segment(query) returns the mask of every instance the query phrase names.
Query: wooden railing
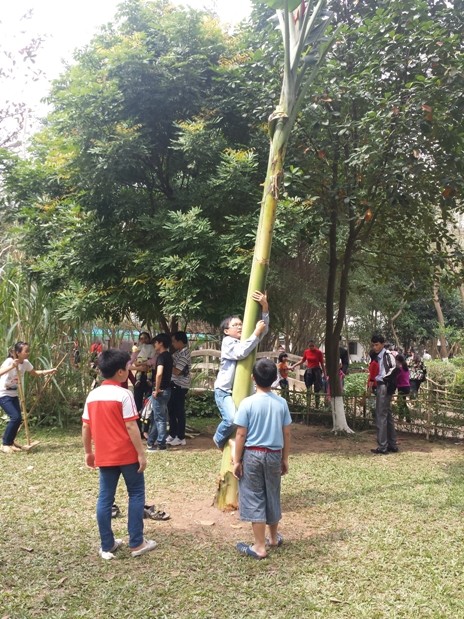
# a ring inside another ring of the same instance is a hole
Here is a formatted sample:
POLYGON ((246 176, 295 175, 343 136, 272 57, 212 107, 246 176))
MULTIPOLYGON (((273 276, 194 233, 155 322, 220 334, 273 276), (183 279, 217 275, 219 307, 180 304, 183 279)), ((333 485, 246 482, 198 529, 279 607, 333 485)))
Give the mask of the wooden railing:
MULTIPOLYGON (((215 379, 219 368, 220 356, 220 350, 205 348, 191 351, 192 363, 191 374, 192 372, 192 388, 199 391, 209 390, 213 388, 215 379)), ((303 392, 307 391, 303 379, 304 370, 300 366, 293 372, 295 376, 289 376, 289 389, 293 391, 303 392)), ((268 358, 277 363, 279 352, 273 351, 263 351, 257 353, 257 358, 268 358)), ((302 357, 291 354, 288 354, 289 365, 297 361, 302 357)))

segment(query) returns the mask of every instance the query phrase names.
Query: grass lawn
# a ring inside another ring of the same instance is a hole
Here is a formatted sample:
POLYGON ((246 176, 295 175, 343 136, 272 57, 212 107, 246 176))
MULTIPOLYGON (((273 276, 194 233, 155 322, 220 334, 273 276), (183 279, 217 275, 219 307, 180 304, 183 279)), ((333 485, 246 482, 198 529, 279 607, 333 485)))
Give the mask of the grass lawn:
MULTIPOLYGON (((251 541, 250 525, 240 522, 236 513, 220 513, 211 506, 221 457, 208 436, 189 440, 187 447, 151 454, 146 474, 147 498, 172 514, 169 522, 146 521, 146 536, 159 541, 155 552, 133 560, 125 547, 113 561, 102 561, 97 554, 99 545, 95 516, 98 473, 84 468, 79 428, 69 432, 53 431, 32 432, 41 443, 34 452, 0 456, 0 518, 2 541, 0 548, 0 617, 13 619, 52 618, 208 618, 212 619, 330 617, 357 618, 464 618, 464 555, 463 551, 464 473, 463 445, 452 442, 427 443, 424 439, 402 434, 399 454, 372 456, 368 450, 376 444, 372 430, 349 437, 333 437, 325 428, 293 425, 294 446, 289 475, 284 478, 282 496, 284 545, 262 562, 237 555, 234 546, 237 541, 251 541)), ((116 499, 123 515, 113 521, 116 535, 126 538, 126 497, 121 485, 116 499)))

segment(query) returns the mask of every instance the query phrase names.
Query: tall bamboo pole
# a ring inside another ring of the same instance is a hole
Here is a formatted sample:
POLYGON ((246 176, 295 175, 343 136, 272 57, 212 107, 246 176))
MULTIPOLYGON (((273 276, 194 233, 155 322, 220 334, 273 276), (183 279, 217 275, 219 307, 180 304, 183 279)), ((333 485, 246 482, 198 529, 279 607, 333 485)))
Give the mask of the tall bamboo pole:
MULTIPOLYGON (((259 317, 260 308, 257 302, 253 301, 251 295, 256 290, 264 292, 269 265, 276 212, 279 195, 279 189, 283 175, 286 150, 291 131, 304 98, 336 36, 334 36, 327 42, 324 38, 324 32, 330 21, 331 14, 322 15, 327 0, 319 0, 311 11, 307 10, 309 3, 284 0, 266 0, 265 3, 274 8, 279 8, 276 12, 283 38, 284 58, 284 67, 280 101, 276 109, 269 118, 270 151, 258 225, 243 322, 242 339, 247 339, 252 334, 259 317)), ((215 503, 220 509, 236 508, 238 503, 238 484, 232 473, 232 446, 228 443, 224 449, 222 458, 219 485, 215 503)), ((256 350, 245 359, 238 362, 234 382, 232 396, 236 406, 250 394, 252 368, 256 355, 256 350)))

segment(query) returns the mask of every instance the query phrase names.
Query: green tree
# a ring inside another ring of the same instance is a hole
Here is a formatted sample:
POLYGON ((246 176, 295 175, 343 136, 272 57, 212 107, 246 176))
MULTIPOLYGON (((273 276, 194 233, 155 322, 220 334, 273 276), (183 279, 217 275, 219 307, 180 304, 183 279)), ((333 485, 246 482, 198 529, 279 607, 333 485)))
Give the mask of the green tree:
MULTIPOLYGON (((338 344, 346 313, 350 275, 356 265, 369 259, 368 249, 376 255, 373 281, 379 281, 391 274, 393 265, 402 268, 391 250, 400 242, 427 256, 432 238, 442 237, 452 244, 448 226, 459 203, 456 199, 462 180, 462 128, 460 120, 463 102, 460 93, 462 59, 461 40, 458 34, 462 18, 446 3, 411 0, 406 2, 355 3, 331 2, 337 21, 343 25, 333 54, 315 84, 316 95, 305 108, 292 150, 294 169, 301 169, 300 181, 291 193, 296 200, 311 196, 313 216, 321 218, 327 233, 327 253, 329 265, 326 300, 326 328, 325 347, 330 378, 335 429, 347 430, 338 381, 338 344)), ((415 263, 407 265, 414 272, 415 263)))
MULTIPOLYGON (((219 323, 220 316, 241 304, 236 274, 228 268, 229 250, 220 242, 233 217, 257 210, 257 158, 246 146, 246 131, 235 132, 227 104, 232 86, 225 68, 237 52, 216 21, 204 12, 174 9, 165 3, 130 1, 120 7, 120 25, 108 28, 76 56, 76 63, 55 83, 49 99, 53 109, 42 132, 34 139, 32 160, 7 163, 8 212, 21 222, 22 243, 30 259, 30 269, 63 298, 68 314, 72 306, 90 316, 101 315, 115 320, 134 311, 149 324, 159 324, 166 330, 180 315, 184 320, 200 318, 219 323), (221 105, 229 121, 223 124, 221 105)), ((245 278, 239 274, 238 283, 245 287, 245 278)))

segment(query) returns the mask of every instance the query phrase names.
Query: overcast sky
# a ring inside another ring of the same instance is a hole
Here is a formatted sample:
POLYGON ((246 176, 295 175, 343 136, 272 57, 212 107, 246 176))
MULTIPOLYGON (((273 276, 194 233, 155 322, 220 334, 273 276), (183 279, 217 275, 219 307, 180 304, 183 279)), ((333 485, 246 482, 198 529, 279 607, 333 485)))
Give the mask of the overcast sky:
MULTIPOLYGON (((120 0, 81 0, 74 2, 63 0, 3 0, 0 15, 0 40, 2 49, 12 51, 18 50, 35 36, 44 36, 45 40, 38 55, 36 65, 42 73, 42 78, 35 83, 25 82, 19 66, 13 83, 0 80, 0 105, 6 98, 26 100, 33 109, 41 111, 39 100, 47 95, 50 80, 58 76, 63 67, 63 60, 71 61, 73 49, 84 46, 98 30, 100 26, 112 20, 120 0), (32 9, 31 17, 27 19, 20 18, 32 9)), ((247 16, 250 11, 251 0, 172 0, 176 4, 190 5, 195 8, 213 8, 225 23, 234 24, 247 16)))

